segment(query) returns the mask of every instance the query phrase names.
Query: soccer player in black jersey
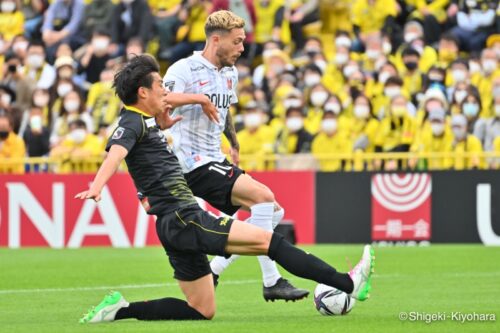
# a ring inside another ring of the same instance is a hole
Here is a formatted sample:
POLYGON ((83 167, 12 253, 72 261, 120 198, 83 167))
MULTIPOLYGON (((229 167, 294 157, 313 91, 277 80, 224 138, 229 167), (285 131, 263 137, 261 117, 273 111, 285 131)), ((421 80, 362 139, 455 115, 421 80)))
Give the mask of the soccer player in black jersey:
MULTIPOLYGON (((125 105, 117 127, 110 138, 106 147, 108 154, 89 189, 77 194, 75 198, 99 201, 102 189, 124 159, 138 191, 138 196, 147 212, 157 216, 156 227, 157 234, 166 252, 186 301, 174 298, 166 298, 128 303, 118 291, 106 296, 103 301, 81 318, 80 323, 93 323, 132 318, 143 320, 184 320, 211 319, 215 313, 215 296, 213 278, 206 254, 228 256, 232 254, 251 255, 267 255, 292 274, 335 287, 360 300, 365 300, 370 290, 374 259, 373 251, 369 245, 365 246, 361 260, 349 273, 340 273, 323 261, 293 246, 280 235, 228 217, 222 218, 214 217, 199 207, 184 179, 178 160, 172 152, 161 130, 183 120, 179 117, 171 118, 169 112, 171 108, 184 103, 195 103, 199 101, 197 95, 169 94, 164 87, 157 62, 150 55, 141 55, 132 59, 115 75, 114 84, 117 94, 125 105)), ((210 115, 210 106, 203 110, 210 115)))

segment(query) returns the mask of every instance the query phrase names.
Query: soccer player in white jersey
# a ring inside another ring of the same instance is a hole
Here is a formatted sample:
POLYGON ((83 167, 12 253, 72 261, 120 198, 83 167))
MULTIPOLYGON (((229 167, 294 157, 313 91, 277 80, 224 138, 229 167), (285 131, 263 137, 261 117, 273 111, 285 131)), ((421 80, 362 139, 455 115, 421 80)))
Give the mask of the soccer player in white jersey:
MULTIPOLYGON (((203 94, 218 108, 218 122, 209 119, 202 111, 199 105, 185 105, 174 109, 174 116, 181 115, 183 120, 175 124, 171 129, 175 154, 178 158, 189 186, 196 197, 202 198, 216 208, 228 215, 232 215, 240 208, 252 212, 248 222, 265 230, 272 231, 284 216, 284 210, 275 200, 274 195, 269 188, 253 179, 237 166, 239 159, 239 146, 229 110, 231 104, 237 103, 236 89, 238 74, 234 64, 244 50, 243 43, 245 39, 244 20, 231 12, 222 10, 210 14, 205 23, 206 43, 204 50, 173 64, 167 71, 164 78, 165 86, 172 92, 203 94), (221 150, 221 136, 223 132, 231 144, 230 154, 233 164, 228 162, 221 150)), ((282 299, 295 301, 307 297, 309 291, 296 288, 280 275, 275 263, 268 256, 258 256, 263 276, 263 295, 266 301, 282 299)), ((219 275, 238 257, 234 255, 228 259, 219 256, 214 258, 210 264, 216 285, 219 275)))

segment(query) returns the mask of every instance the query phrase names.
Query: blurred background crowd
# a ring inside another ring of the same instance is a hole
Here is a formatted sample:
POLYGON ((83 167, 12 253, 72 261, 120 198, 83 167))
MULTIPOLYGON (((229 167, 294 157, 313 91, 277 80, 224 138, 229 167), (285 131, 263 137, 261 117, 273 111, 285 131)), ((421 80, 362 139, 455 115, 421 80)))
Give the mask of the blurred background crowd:
POLYGON ((245 51, 237 65, 239 75, 238 102, 232 109, 241 149, 241 166, 248 170, 268 170, 279 167, 277 156, 307 156, 299 160, 300 165, 326 171, 418 169, 424 170, 500 168, 500 158, 485 157, 482 151, 500 153, 500 9, 498 1, 480 0, 406 0, 216 0, 212 1, 196 0, 0 0, 0 168, 0 172, 23 173, 28 167, 23 163, 5 163, 10 159, 47 156, 60 160, 56 172, 95 171, 103 154, 103 147, 118 118, 121 105, 111 86, 114 71, 132 55, 147 52, 155 55, 162 65, 162 76, 168 65, 203 48, 205 37, 203 29, 206 17, 214 10, 229 9, 245 19, 247 36, 245 51), (405 160, 364 158, 381 153, 415 153, 405 160), (74 160, 80 161, 76 169, 74 160))

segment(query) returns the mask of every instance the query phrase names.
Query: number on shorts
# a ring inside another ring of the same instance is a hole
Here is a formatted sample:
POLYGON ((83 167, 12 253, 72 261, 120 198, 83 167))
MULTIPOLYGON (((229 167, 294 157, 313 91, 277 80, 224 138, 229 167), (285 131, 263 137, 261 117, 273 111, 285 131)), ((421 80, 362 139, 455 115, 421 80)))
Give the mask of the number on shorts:
POLYGON ((227 172, 232 169, 232 166, 226 166, 219 164, 213 164, 207 169, 218 172, 219 173, 224 176, 226 176, 227 172))

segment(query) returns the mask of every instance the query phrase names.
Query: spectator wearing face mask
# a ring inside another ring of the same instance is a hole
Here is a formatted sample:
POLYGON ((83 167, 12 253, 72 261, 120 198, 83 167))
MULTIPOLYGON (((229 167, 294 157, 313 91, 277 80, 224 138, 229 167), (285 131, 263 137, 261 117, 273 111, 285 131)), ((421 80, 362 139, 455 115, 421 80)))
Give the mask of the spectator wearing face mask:
POLYGON ((91 116, 85 111, 85 107, 81 95, 77 91, 71 90, 62 98, 62 103, 59 116, 56 120, 52 129, 50 142, 52 146, 57 145, 69 131, 69 124, 76 120, 81 120, 85 122, 87 130, 91 133, 93 132, 93 125, 91 116))
POLYGON ((101 74, 100 80, 92 85, 90 88, 86 104, 87 115, 88 114, 92 115, 93 123, 93 128, 97 128, 100 126, 110 126, 115 122, 118 117, 119 112, 122 105, 112 86, 113 76, 113 69, 105 69, 101 74))
POLYGON ((98 168, 98 164, 91 160, 102 156, 102 145, 99 138, 87 130, 86 124, 83 120, 77 119, 70 122, 68 126, 68 133, 64 139, 51 150, 50 155, 52 157, 60 159, 61 164, 58 173, 83 172, 96 172, 98 168))
POLYGON ((446 92, 446 88, 445 84, 446 80, 446 70, 436 66, 432 66, 427 74, 424 79, 422 90, 424 93, 431 88, 436 89, 440 89, 444 95, 446 92))
POLYGON ((403 80, 403 90, 409 93, 413 100, 416 100, 416 96, 418 92, 420 92, 422 88, 423 74, 418 67, 420 56, 418 52, 414 49, 411 46, 402 51, 402 58, 405 68, 400 72, 403 80))
MULTIPOLYGON (((483 144, 484 150, 490 152, 495 150, 494 142, 496 138, 500 138, 500 94, 495 97, 493 104, 493 117, 485 119, 485 125, 483 131, 479 131, 475 133, 480 140, 483 144)), ((488 165, 493 166, 497 159, 488 159, 488 165)))
POLYGON ((18 7, 18 2, 15 0, 0 0, 0 34, 2 34, 5 41, 10 42, 14 36, 24 33, 24 15, 22 11, 18 7))
POLYGON ((485 103, 483 111, 481 114, 482 117, 492 117, 491 108, 491 102, 495 96, 500 93, 500 73, 499 62, 500 56, 498 56, 494 50, 490 48, 491 49, 484 49, 481 53, 481 66, 482 70, 480 75, 473 77, 472 83, 478 88, 481 98, 485 103))
POLYGON ((21 109, 15 105, 16 98, 15 93, 7 86, 0 85, 0 113, 4 114, 9 116, 13 131, 18 134, 22 118, 22 109, 21 109))
POLYGON ((371 99, 375 97, 383 94, 385 84, 389 78, 389 77, 398 76, 398 71, 395 65, 392 62, 386 61, 380 68, 374 80, 369 80, 366 85, 365 92, 366 96, 371 99))
POLYGON ((341 45, 342 46, 336 46, 336 50, 335 55, 331 61, 327 64, 323 78, 324 84, 329 87, 333 91, 338 92, 342 90, 342 87, 344 83, 343 68, 348 63, 350 59, 350 55, 349 48, 345 46, 341 45))
POLYGON ((6 114, 0 114, 0 174, 3 173, 9 174, 13 173, 17 174, 24 173, 24 168, 23 163, 9 164, 3 164, 2 161, 8 161, 8 159, 19 159, 25 157, 26 150, 24 141, 17 135, 13 131, 10 119, 6 114))
POLYGON ((464 82, 459 82, 453 87, 453 91, 451 95, 451 99, 450 106, 451 114, 457 114, 461 113, 461 105, 467 95, 471 93, 478 95, 479 93, 476 87, 472 85, 468 84, 464 82))
POLYGON ((245 170, 250 171, 258 171, 271 170, 273 166, 272 161, 265 160, 265 157, 271 155, 273 152, 273 145, 275 141, 275 133, 270 126, 266 125, 266 116, 260 107, 255 101, 248 102, 243 110, 243 120, 244 128, 237 133, 238 142, 240 143, 240 155, 249 157, 240 161, 240 167, 245 170))
POLYGON ((438 61, 437 66, 443 68, 448 68, 453 61, 458 58, 459 50, 459 42, 456 37, 449 33, 444 33, 446 34, 441 35, 438 46, 438 61))
POLYGON ((461 114, 457 114, 452 117, 451 123, 454 139, 452 147, 454 153, 453 163, 453 167, 455 170, 476 169, 482 169, 484 165, 484 161, 481 159, 480 155, 483 151, 481 143, 479 139, 473 135, 467 132, 467 118, 461 114), (465 157, 463 153, 478 153, 473 155, 470 157, 465 157))
POLYGON ((22 136, 26 145, 27 151, 29 157, 38 157, 47 155, 49 153, 50 145, 50 129, 43 125, 43 113, 42 109, 34 105, 30 108, 28 124, 22 136))
POLYGON ((303 108, 289 107, 286 112, 285 127, 278 135, 276 144, 277 148, 276 149, 278 153, 290 154, 301 153, 309 153, 311 150, 311 144, 314 136, 304 129, 304 117, 303 108))
POLYGON ((49 111, 49 101, 50 97, 48 91, 44 89, 35 89, 31 98, 29 106, 23 113, 21 124, 19 131, 19 134, 22 138, 27 128, 30 123, 31 113, 35 109, 40 111, 40 116, 42 127, 46 127, 50 130, 52 124, 52 120, 58 116, 56 115, 52 115, 49 111))
MULTIPOLYGON (((304 121, 304 128, 310 133, 314 135, 318 133, 320 129, 321 123, 327 100, 329 99, 330 95, 329 91, 320 82, 310 88, 306 106, 307 110, 306 117, 304 121)), ((337 115, 341 112, 341 108, 338 104, 337 115)))
MULTIPOLYGON (((411 148, 411 152, 434 153, 450 153, 452 150, 453 141, 454 137, 450 127, 447 123, 446 118, 446 113, 444 109, 436 106, 429 111, 428 120, 430 126, 423 128, 411 148)), ((409 165, 413 168, 418 167, 419 169, 434 170, 443 170, 450 169, 453 164, 453 159, 449 157, 440 157, 438 158, 425 158, 418 161, 416 160, 411 160, 409 165)), ((427 103, 432 104, 434 100, 431 100, 427 103)))
POLYGON ((480 133, 484 133, 486 124, 486 119, 479 117, 482 105, 481 104, 481 100, 479 96, 473 93, 469 93, 465 98, 461 105, 461 113, 466 117, 468 126, 467 131, 472 134, 479 138, 484 136, 480 133))
MULTIPOLYGON (((391 98, 390 104, 389 113, 381 122, 375 140, 375 152, 408 152, 416 137, 417 128, 415 119, 410 114, 408 110, 408 100, 403 95, 397 95, 391 98)), ((400 168, 405 164, 397 161, 389 161, 383 166, 389 170, 393 170, 397 168, 400 168)))
POLYGON ((76 86, 81 89, 85 89, 85 85, 83 79, 77 75, 75 66, 76 66, 74 59, 70 56, 61 56, 56 59, 54 66, 56 69, 56 82, 60 82, 62 80, 67 80, 72 82, 76 86))
POLYGON ((43 43, 38 41, 32 41, 29 45, 27 50, 27 54, 24 63, 24 73, 26 77, 36 82, 36 87, 39 88, 48 89, 54 84, 56 77, 56 72, 54 68, 46 62, 46 58, 45 47, 43 43))
POLYGON ((352 144, 345 133, 338 131, 338 118, 336 114, 327 110, 323 115, 321 123, 321 130, 315 137, 312 142, 311 152, 319 159, 320 169, 322 171, 330 171, 351 170, 351 162, 334 158, 336 154, 348 154, 352 152, 352 144), (325 158, 324 155, 331 155, 331 158, 325 158))
POLYGON ((365 42, 365 52, 360 54, 353 59, 359 60, 362 64, 362 68, 363 72, 369 74, 373 75, 376 71, 376 64, 378 60, 385 57, 383 49, 383 42, 381 36, 373 36, 369 38, 365 42))
POLYGON ((49 106, 50 111, 53 116, 54 122, 59 116, 61 114, 62 102, 64 98, 68 93, 72 91, 76 91, 80 94, 80 89, 75 85, 72 79, 58 78, 56 82, 49 90, 50 97, 49 106))
POLYGON ((448 88, 448 95, 451 95, 451 87, 457 83, 464 82, 468 84, 471 79, 469 69, 469 65, 467 60, 462 58, 458 58, 451 63, 447 71, 447 75, 445 84, 448 88))
POLYGON ((274 106, 272 110, 272 114, 273 118, 270 125, 278 132, 282 130, 285 125, 286 111, 291 108, 304 109, 304 97, 302 91, 292 87, 287 86, 276 90, 276 97, 274 101, 274 106))
MULTIPOLYGON (((382 94, 373 99, 373 104, 376 116, 380 119, 386 118, 389 114, 388 109, 389 111, 391 100, 396 96, 402 95, 407 99, 409 98, 408 93, 404 90, 403 85, 403 80, 398 76, 394 76, 387 79, 384 85, 384 89, 382 94)), ((407 107, 411 115, 415 115, 414 108, 409 108, 407 107)))
POLYGON ((441 110, 448 114, 449 104, 443 92, 439 89, 432 88, 427 90, 422 100, 420 109, 418 110, 415 118, 416 120, 418 132, 424 131, 428 131, 430 129, 429 116, 431 111, 437 109, 441 110))
POLYGON ((101 73, 106 67, 107 62, 111 59, 111 56, 108 48, 111 41, 109 33, 102 30, 96 30, 93 34, 90 43, 87 44, 85 55, 80 59, 78 72, 84 74, 85 80, 91 84, 98 82, 101 73))

